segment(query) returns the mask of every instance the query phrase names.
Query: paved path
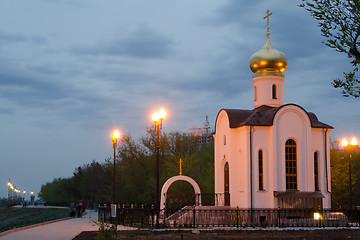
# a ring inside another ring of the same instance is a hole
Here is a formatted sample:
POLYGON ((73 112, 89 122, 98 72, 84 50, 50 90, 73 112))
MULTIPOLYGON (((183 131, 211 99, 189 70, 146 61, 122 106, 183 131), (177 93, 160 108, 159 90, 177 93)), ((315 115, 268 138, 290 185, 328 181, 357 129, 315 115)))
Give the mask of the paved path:
MULTIPOLYGON (((86 211, 87 214, 82 218, 74 218, 43 225, 34 227, 28 229, 17 231, 12 232, 0 238, 2 240, 70 240, 72 239, 83 231, 93 231, 98 230, 98 226, 93 223, 93 220, 97 220, 97 213, 93 211, 86 211)), ((136 229, 130 227, 118 226, 118 230, 131 230, 136 229)))

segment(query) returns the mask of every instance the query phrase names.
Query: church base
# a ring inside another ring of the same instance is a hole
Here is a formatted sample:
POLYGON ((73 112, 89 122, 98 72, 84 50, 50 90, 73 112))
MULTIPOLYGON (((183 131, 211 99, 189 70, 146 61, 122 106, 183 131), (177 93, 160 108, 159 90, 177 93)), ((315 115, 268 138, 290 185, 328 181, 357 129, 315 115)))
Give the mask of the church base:
POLYGON ((232 208, 228 206, 188 206, 167 217, 162 214, 161 223, 169 227, 189 226, 198 227, 272 227, 324 227, 326 226, 333 227, 348 226, 348 218, 342 213, 335 213, 328 210, 324 210, 316 211, 312 209, 246 209, 232 208))

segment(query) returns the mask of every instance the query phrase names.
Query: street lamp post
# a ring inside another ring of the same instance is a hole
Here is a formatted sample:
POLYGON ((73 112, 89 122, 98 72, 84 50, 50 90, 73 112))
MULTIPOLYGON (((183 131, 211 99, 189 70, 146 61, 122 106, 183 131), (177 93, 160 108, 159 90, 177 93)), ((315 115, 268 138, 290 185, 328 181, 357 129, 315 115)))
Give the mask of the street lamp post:
POLYGON ((343 139, 342 144, 342 145, 344 148, 344 150, 348 149, 349 153, 348 163, 349 169, 349 207, 351 210, 353 205, 352 198, 353 198, 352 193, 352 185, 351 168, 351 157, 352 157, 351 153, 351 149, 354 148, 358 147, 357 140, 354 138, 352 138, 349 145, 346 139, 343 139))
POLYGON ((11 205, 12 199, 12 192, 14 188, 12 183, 11 182, 9 178, 9 181, 7 185, 8 185, 8 207, 12 206, 11 205))
POLYGON ((31 191, 30 194, 31 194, 30 199, 31 203, 34 203, 35 200, 34 191, 31 191))
POLYGON ((114 165, 113 182, 113 202, 115 205, 116 187, 116 153, 117 139, 118 139, 120 135, 118 131, 116 129, 115 131, 112 135, 111 138, 113 142, 114 156, 114 165))
POLYGON ((159 180, 160 176, 159 170, 160 154, 160 131, 162 128, 162 124, 163 120, 166 116, 166 113, 162 107, 161 109, 158 113, 156 110, 152 116, 152 119, 154 123, 155 129, 157 135, 156 140, 156 209, 156 226, 158 229, 159 225, 159 218, 160 200, 159 198, 160 196, 159 180))

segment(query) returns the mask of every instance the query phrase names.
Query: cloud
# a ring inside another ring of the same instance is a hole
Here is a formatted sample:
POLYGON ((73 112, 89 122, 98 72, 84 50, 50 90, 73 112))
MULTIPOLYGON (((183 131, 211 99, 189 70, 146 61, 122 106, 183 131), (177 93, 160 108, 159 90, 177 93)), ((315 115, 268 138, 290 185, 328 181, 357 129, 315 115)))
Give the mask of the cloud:
MULTIPOLYGON (((62 70, 45 64, 41 66, 33 67, 27 70, 21 69, 14 71, 14 67, 4 64, 0 70, 0 99, 2 107, 0 110, 0 115, 14 114, 14 115, 27 113, 26 119, 37 121, 49 121, 54 124, 59 121, 85 124, 84 120, 103 118, 108 114, 100 114, 106 111, 106 106, 111 104, 112 96, 101 94, 103 88, 101 85, 89 86, 76 79, 77 75, 64 77, 62 70), (11 108, 5 107, 6 106, 11 106, 11 108)), ((90 83, 94 79, 90 79, 86 82, 90 83)))
POLYGON ((9 33, 2 31, 0 31, 0 43, 2 46, 10 44, 26 43, 37 44, 43 44, 46 42, 46 38, 42 36, 28 36, 23 34, 15 33, 9 33))
POLYGON ((0 79, 3 79, 0 83, 0 93, 1 98, 7 99, 17 103, 20 105, 25 106, 39 107, 49 101, 58 99, 65 96, 65 92, 61 84, 32 76, 32 73, 19 72, 15 73, 10 71, 9 72, 2 70, 0 73, 0 79))
POLYGON ((6 107, 0 107, 0 115, 9 115, 13 113, 14 112, 13 109, 6 107))
POLYGON ((110 56, 119 56, 135 58, 150 59, 164 58, 169 56, 173 54, 175 50, 175 43, 170 39, 158 33, 147 28, 141 28, 136 31, 120 39, 113 41, 109 43, 103 43, 97 46, 89 47, 81 47, 79 46, 70 48, 70 52, 73 54, 88 55, 93 55, 97 56, 101 55, 110 56))

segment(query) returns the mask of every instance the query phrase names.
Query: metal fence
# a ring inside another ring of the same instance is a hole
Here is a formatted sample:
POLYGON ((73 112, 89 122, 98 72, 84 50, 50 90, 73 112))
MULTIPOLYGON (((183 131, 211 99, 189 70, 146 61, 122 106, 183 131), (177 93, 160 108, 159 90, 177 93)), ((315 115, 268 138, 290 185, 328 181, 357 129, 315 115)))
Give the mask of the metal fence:
MULTIPOLYGON (((160 227, 164 228, 193 227, 191 228, 204 227, 210 227, 214 228, 221 227, 243 228, 250 227, 344 227, 350 226, 359 227, 360 213, 358 210, 350 210, 339 212, 334 212, 330 210, 294 209, 259 209, 253 210, 224 207, 187 206, 177 211, 171 209, 167 209, 160 212, 159 217, 160 227)), ((99 205, 98 216, 99 220, 103 220, 114 223, 129 226, 154 228, 156 223, 156 212, 153 206, 135 205, 123 205, 117 204, 111 213, 111 205, 99 205)))

